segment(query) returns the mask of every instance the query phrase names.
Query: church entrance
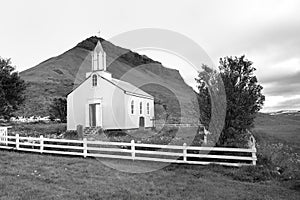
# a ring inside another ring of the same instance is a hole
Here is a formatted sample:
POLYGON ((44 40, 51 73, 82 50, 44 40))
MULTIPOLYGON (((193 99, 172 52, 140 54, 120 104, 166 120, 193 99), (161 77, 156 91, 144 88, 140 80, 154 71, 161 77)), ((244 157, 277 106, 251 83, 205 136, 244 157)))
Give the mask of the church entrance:
POLYGON ((140 117, 139 120, 139 126, 140 128, 144 128, 145 126, 145 118, 144 117, 140 117))
POLYGON ((90 104, 89 107, 89 120, 90 118, 89 123, 90 127, 95 127, 96 125, 96 104, 90 104))
POLYGON ((89 104, 89 119, 88 123, 89 127, 97 127, 102 126, 102 108, 100 103, 92 103, 94 104, 89 104))
POLYGON ((93 100, 89 100, 89 101, 86 105, 85 109, 86 121, 85 120, 86 124, 85 128, 86 127, 103 127, 102 122, 102 109, 101 100, 95 99, 91 99, 93 100))

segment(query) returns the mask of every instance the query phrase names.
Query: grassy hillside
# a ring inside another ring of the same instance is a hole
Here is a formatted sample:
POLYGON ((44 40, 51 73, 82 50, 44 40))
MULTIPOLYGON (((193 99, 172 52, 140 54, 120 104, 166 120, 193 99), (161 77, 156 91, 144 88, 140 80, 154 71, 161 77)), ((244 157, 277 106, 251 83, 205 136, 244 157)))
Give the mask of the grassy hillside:
POLYGON ((261 113, 259 113, 255 121, 255 130, 264 134, 269 137, 267 138, 270 142, 274 141, 275 142, 283 142, 289 145, 296 146, 294 147, 300 146, 300 114, 294 113, 296 114, 286 114, 272 115, 261 113))
MULTIPOLYGON (((203 166, 171 165, 163 169, 147 173, 125 173, 108 167, 101 162, 103 160, 88 158, 86 159, 74 157, 42 155, 27 153, 21 153, 5 151, 0 151, 1 160, 0 177, 0 199, 12 200, 13 199, 70 199, 74 200, 79 199, 172 199, 213 199, 217 200, 226 199, 271 199, 275 200, 288 199, 299 199, 300 193, 286 184, 280 184, 275 181, 266 181, 250 180, 244 179, 242 182, 239 177, 255 176, 252 172, 240 174, 245 169, 220 167, 214 166, 203 166)), ((115 160, 115 164, 129 168, 135 165, 133 161, 115 160)), ((150 165, 155 165, 156 163, 147 162, 145 166, 150 165)))
POLYGON ((191 109, 197 105, 193 89, 186 84, 177 70, 166 68, 156 61, 154 61, 146 56, 143 56, 124 48, 118 47, 100 38, 92 37, 83 41, 73 48, 62 54, 56 57, 51 58, 41 63, 34 67, 20 73, 21 77, 27 82, 28 86, 25 105, 19 114, 30 115, 48 115, 47 108, 52 98, 56 96, 65 96, 77 85, 85 79, 85 74, 91 70, 91 59, 90 52, 95 46, 99 39, 107 55, 107 59, 108 71, 112 73, 113 77, 119 79, 129 82, 139 87, 155 97, 155 101, 166 105, 172 116, 177 118, 181 117, 185 118, 192 118, 197 115, 197 109, 191 109), (145 83, 152 83, 150 84, 142 85, 145 83), (183 103, 180 106, 179 101, 183 103))
POLYGON ((256 126, 253 132, 255 136, 257 141, 258 159, 258 163, 271 170, 279 169, 280 175, 282 180, 287 181, 291 181, 295 187, 299 190, 300 186, 300 150, 299 146, 300 142, 300 126, 299 113, 287 114, 272 115, 260 113, 256 119, 255 124, 256 126))

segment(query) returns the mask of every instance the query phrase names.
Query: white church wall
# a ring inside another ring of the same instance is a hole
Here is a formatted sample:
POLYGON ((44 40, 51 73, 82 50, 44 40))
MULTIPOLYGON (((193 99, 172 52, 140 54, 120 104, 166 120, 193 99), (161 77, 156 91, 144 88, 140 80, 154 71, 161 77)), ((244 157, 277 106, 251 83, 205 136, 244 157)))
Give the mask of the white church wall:
POLYGON ((87 100, 86 96, 87 96, 88 83, 84 81, 78 88, 68 95, 67 100, 67 129, 70 130, 76 130, 76 126, 80 124, 81 125, 85 126, 86 119, 85 118, 86 114, 85 105, 87 100))
POLYGON ((122 129, 126 128, 125 122, 124 103, 124 93, 123 91, 107 81, 102 79, 101 77, 98 77, 97 86, 92 87, 92 78, 90 78, 83 83, 70 94, 68 96, 68 108, 67 106, 68 112, 67 119, 68 121, 67 126, 68 130, 75 130, 77 125, 82 125, 85 127, 89 126, 89 107, 88 105, 91 100, 96 99, 101 99, 102 117, 102 127, 105 129, 122 129))
POLYGON ((100 85, 97 89, 97 94, 98 94, 103 97, 103 128, 106 129, 121 129, 125 127, 125 123, 124 102, 124 93, 123 91, 107 81, 101 78, 100 85))
POLYGON ((144 117, 145 121, 145 127, 152 127, 153 125, 152 120, 150 120, 154 118, 154 101, 151 99, 134 96, 127 94, 125 97, 125 105, 126 103, 125 110, 125 114, 126 112, 128 116, 126 119, 126 125, 128 129, 132 129, 140 127, 139 126, 139 119, 140 117, 144 117), (132 99, 134 102, 134 112, 132 115, 131 110, 131 105, 132 99), (142 115, 140 112, 140 102, 142 102, 142 115), (149 103, 149 115, 147 112, 147 103, 149 103))

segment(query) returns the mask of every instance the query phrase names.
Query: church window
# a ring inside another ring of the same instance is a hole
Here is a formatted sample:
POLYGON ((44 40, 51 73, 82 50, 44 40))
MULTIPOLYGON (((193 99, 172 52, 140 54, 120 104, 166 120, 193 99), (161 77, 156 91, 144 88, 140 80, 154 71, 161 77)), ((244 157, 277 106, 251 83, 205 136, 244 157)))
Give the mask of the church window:
POLYGON ((140 114, 142 114, 142 102, 140 102, 140 114))
POLYGON ((148 101, 147 106, 147 113, 149 116, 150 112, 150 105, 148 101))
POLYGON ((134 114, 134 100, 132 100, 131 103, 131 114, 134 114))
POLYGON ((92 77, 92 86, 97 86, 97 75, 95 73, 92 77))

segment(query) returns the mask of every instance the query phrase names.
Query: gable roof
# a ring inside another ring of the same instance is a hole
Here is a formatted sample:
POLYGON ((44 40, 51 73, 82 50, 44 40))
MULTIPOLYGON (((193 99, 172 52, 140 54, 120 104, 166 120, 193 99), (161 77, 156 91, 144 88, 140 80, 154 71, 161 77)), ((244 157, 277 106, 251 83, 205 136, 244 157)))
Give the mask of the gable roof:
MULTIPOLYGON (((110 80, 102 76, 97 73, 96 74, 104 80, 105 80, 114 85, 120 89, 124 91, 124 93, 131 95, 145 98, 154 99, 154 97, 144 91, 133 85, 127 82, 117 79, 113 78, 110 80)), ((78 85, 70 92, 67 95, 67 96, 77 89, 77 88, 90 78, 92 78, 90 77, 96 73, 91 73, 87 78, 78 85)))
POLYGON ((110 81, 115 85, 117 86, 124 91, 129 94, 135 94, 144 96, 148 98, 153 98, 154 100, 154 97, 147 93, 135 86, 127 82, 120 80, 112 78, 112 80, 107 80, 110 81))

